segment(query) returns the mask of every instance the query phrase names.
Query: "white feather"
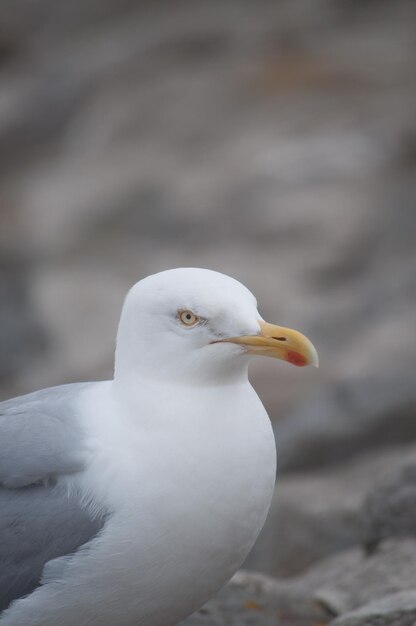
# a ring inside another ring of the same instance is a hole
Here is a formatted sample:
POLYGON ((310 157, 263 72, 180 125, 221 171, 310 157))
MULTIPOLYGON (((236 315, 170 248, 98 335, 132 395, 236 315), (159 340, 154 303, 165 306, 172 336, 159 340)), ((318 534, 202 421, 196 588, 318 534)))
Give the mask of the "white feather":
POLYGON ((234 574, 247 555, 263 525, 270 504, 275 478, 275 446, 270 422, 261 403, 247 379, 248 358, 237 345, 209 343, 215 337, 257 332, 259 315, 252 294, 236 281, 211 271, 183 269, 157 275, 137 284, 127 297, 119 329, 115 379, 86 389, 80 397, 78 411, 87 435, 90 462, 84 472, 62 478, 61 483, 82 493, 85 504, 95 512, 111 512, 101 533, 60 567, 45 568, 44 584, 26 598, 16 601, 0 620, 1 626, 58 626, 104 625, 171 626, 198 608, 234 574), (208 321, 192 329, 181 328, 175 311, 186 306, 208 321))

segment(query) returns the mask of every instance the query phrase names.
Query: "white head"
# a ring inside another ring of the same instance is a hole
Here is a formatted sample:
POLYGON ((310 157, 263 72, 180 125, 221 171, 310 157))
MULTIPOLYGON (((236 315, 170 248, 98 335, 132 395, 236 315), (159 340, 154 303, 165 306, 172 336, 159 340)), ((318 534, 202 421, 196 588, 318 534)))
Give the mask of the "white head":
POLYGON ((311 343, 300 333, 265 323, 258 312, 256 299, 250 291, 239 282, 223 274, 211 270, 191 268, 180 268, 166 271, 147 277, 134 285, 126 297, 119 326, 116 354, 115 380, 143 377, 185 384, 224 384, 246 378, 249 358, 253 354, 261 354, 283 358, 298 365, 317 364, 316 352, 311 343))

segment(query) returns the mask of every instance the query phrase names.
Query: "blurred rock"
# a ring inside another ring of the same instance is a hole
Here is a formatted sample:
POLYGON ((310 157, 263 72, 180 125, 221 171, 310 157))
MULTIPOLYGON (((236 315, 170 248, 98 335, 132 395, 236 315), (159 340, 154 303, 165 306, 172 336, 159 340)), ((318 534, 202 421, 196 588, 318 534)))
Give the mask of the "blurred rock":
POLYGON ((279 468, 281 472, 310 469, 340 462, 361 452, 380 446, 404 443, 416 439, 416 390, 413 372, 405 366, 395 372, 380 374, 376 377, 364 376, 360 379, 343 381, 328 387, 305 405, 287 415, 275 425, 279 454, 279 468))
POLYGON ((414 590, 414 584, 416 573, 416 542, 411 540, 392 540, 384 543, 377 554, 367 558, 360 549, 350 549, 322 560, 299 577, 287 581, 277 580, 275 599, 280 612, 290 620, 311 620, 327 622, 334 618, 364 605, 373 600, 380 599, 387 595, 398 592, 414 590))
POLYGON ((30 297, 30 293, 27 268, 23 264, 3 257, 0 261, 0 351, 1 356, 0 363, 0 389, 6 386, 10 387, 15 379, 29 363, 32 363, 44 353, 47 347, 46 336, 30 297))
POLYGON ((290 585, 289 597, 295 589, 300 590, 314 602, 318 604, 329 614, 337 616, 361 606, 371 601, 399 591, 409 591, 414 590, 416 577, 416 541, 406 539, 402 540, 389 540, 382 544, 378 552, 371 556, 365 556, 360 549, 352 549, 335 555, 321 561, 295 582, 290 585))
POLYGON ((177 626, 275 626, 279 624, 277 617, 277 610, 274 597, 276 582, 265 576, 255 573, 250 573, 241 571, 236 574, 230 583, 196 613, 177 626))
POLYGON ((391 467, 391 475, 383 480, 379 480, 365 499, 361 512, 364 545, 369 552, 375 551, 383 539, 391 537, 416 537, 416 454, 412 456, 415 462, 398 469, 391 467))
POLYGON ((416 622, 416 589, 413 591, 408 591, 395 593, 365 605, 361 608, 347 613, 341 617, 332 622, 330 626, 413 626, 416 622))
MULTIPOLYGON (((47 333, 47 349, 42 358, 14 370, 12 385, 22 391, 79 378, 95 378, 111 372, 112 350, 120 296, 129 284, 149 273, 179 265, 203 265, 234 275, 253 288, 265 318, 306 331, 318 346, 322 365, 319 372, 301 372, 273 364, 253 366, 253 378, 274 419, 309 395, 311 387, 324 389, 334 383, 381 377, 384 389, 395 372, 415 367, 416 339, 414 332, 416 304, 414 230, 416 226, 414 160, 414 6, 407 1, 359 4, 318 0, 312 10, 304 0, 279 3, 261 0, 254 6, 237 2, 136 3, 131 0, 75 0, 70 3, 38 0, 29 7, 21 0, 4 0, 0 7, 0 143, 0 245, 5 252, 27 260, 33 282, 28 309, 41 309, 39 322, 47 333), (73 317, 67 304, 76 301, 73 317), (96 312, 105 310, 98 326, 96 312)), ((327 401, 339 414, 344 398, 342 390, 327 401)), ((331 440, 321 458, 331 456, 331 440)), ((347 444, 346 456, 356 447, 347 444)))
POLYGON ((244 564, 245 568, 263 572, 272 576, 283 577, 292 576, 300 573, 313 563, 330 554, 395 534, 399 534, 398 529, 407 530, 408 534, 415 534, 416 523, 412 523, 416 511, 413 472, 406 469, 412 461, 416 461, 416 445, 385 448, 365 454, 343 465, 313 473, 300 473, 293 475, 278 475, 275 493, 266 523, 254 547, 244 564), (387 481, 387 487, 379 487, 380 480, 387 481), (400 506, 400 510, 395 506, 396 500, 400 506))
MULTIPOLYGON (((221 626, 229 624, 255 624, 267 626, 277 623, 281 626, 312 626, 318 623, 326 624, 335 618, 366 605, 370 602, 396 593, 414 591, 416 576, 416 540, 391 540, 384 543, 377 554, 368 557, 359 549, 351 549, 324 559, 300 576, 289 580, 273 579, 255 573, 239 572, 231 583, 197 613, 183 623, 189 626, 221 626)), ((400 600, 399 596, 390 606, 394 608, 400 600)), ((402 609, 407 610, 408 604, 404 604, 402 609)))

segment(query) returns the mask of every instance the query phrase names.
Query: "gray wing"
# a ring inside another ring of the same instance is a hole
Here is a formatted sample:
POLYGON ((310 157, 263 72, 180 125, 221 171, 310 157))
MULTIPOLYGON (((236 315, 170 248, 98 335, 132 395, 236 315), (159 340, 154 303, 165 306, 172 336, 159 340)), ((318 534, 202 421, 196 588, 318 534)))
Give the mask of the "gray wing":
POLYGON ((64 385, 46 389, 0 403, 0 484, 6 487, 20 487, 53 478, 56 474, 74 472, 82 469, 85 458, 82 446, 83 434, 74 410, 74 404, 78 395, 89 383, 64 385))
POLYGON ((60 474, 82 470, 84 461, 83 436, 73 408, 74 400, 85 385, 73 384, 48 389, 0 403, 0 611, 4 610, 12 600, 24 596, 40 584, 44 565, 50 560, 74 553, 80 546, 95 537, 104 524, 104 518, 94 519, 79 504, 76 495, 70 495, 54 486, 54 479, 60 474))

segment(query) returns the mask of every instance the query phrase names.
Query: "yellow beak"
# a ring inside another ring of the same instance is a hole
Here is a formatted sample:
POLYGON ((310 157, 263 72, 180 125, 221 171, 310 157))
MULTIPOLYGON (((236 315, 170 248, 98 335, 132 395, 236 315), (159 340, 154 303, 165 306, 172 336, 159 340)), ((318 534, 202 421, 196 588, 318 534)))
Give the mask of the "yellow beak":
POLYGON ((284 360, 297 366, 304 366, 308 365, 319 366, 319 361, 317 352, 311 341, 305 336, 298 331, 282 327, 259 320, 260 334, 228 338, 220 341, 242 345, 246 347, 248 352, 259 355, 268 356, 284 360))

